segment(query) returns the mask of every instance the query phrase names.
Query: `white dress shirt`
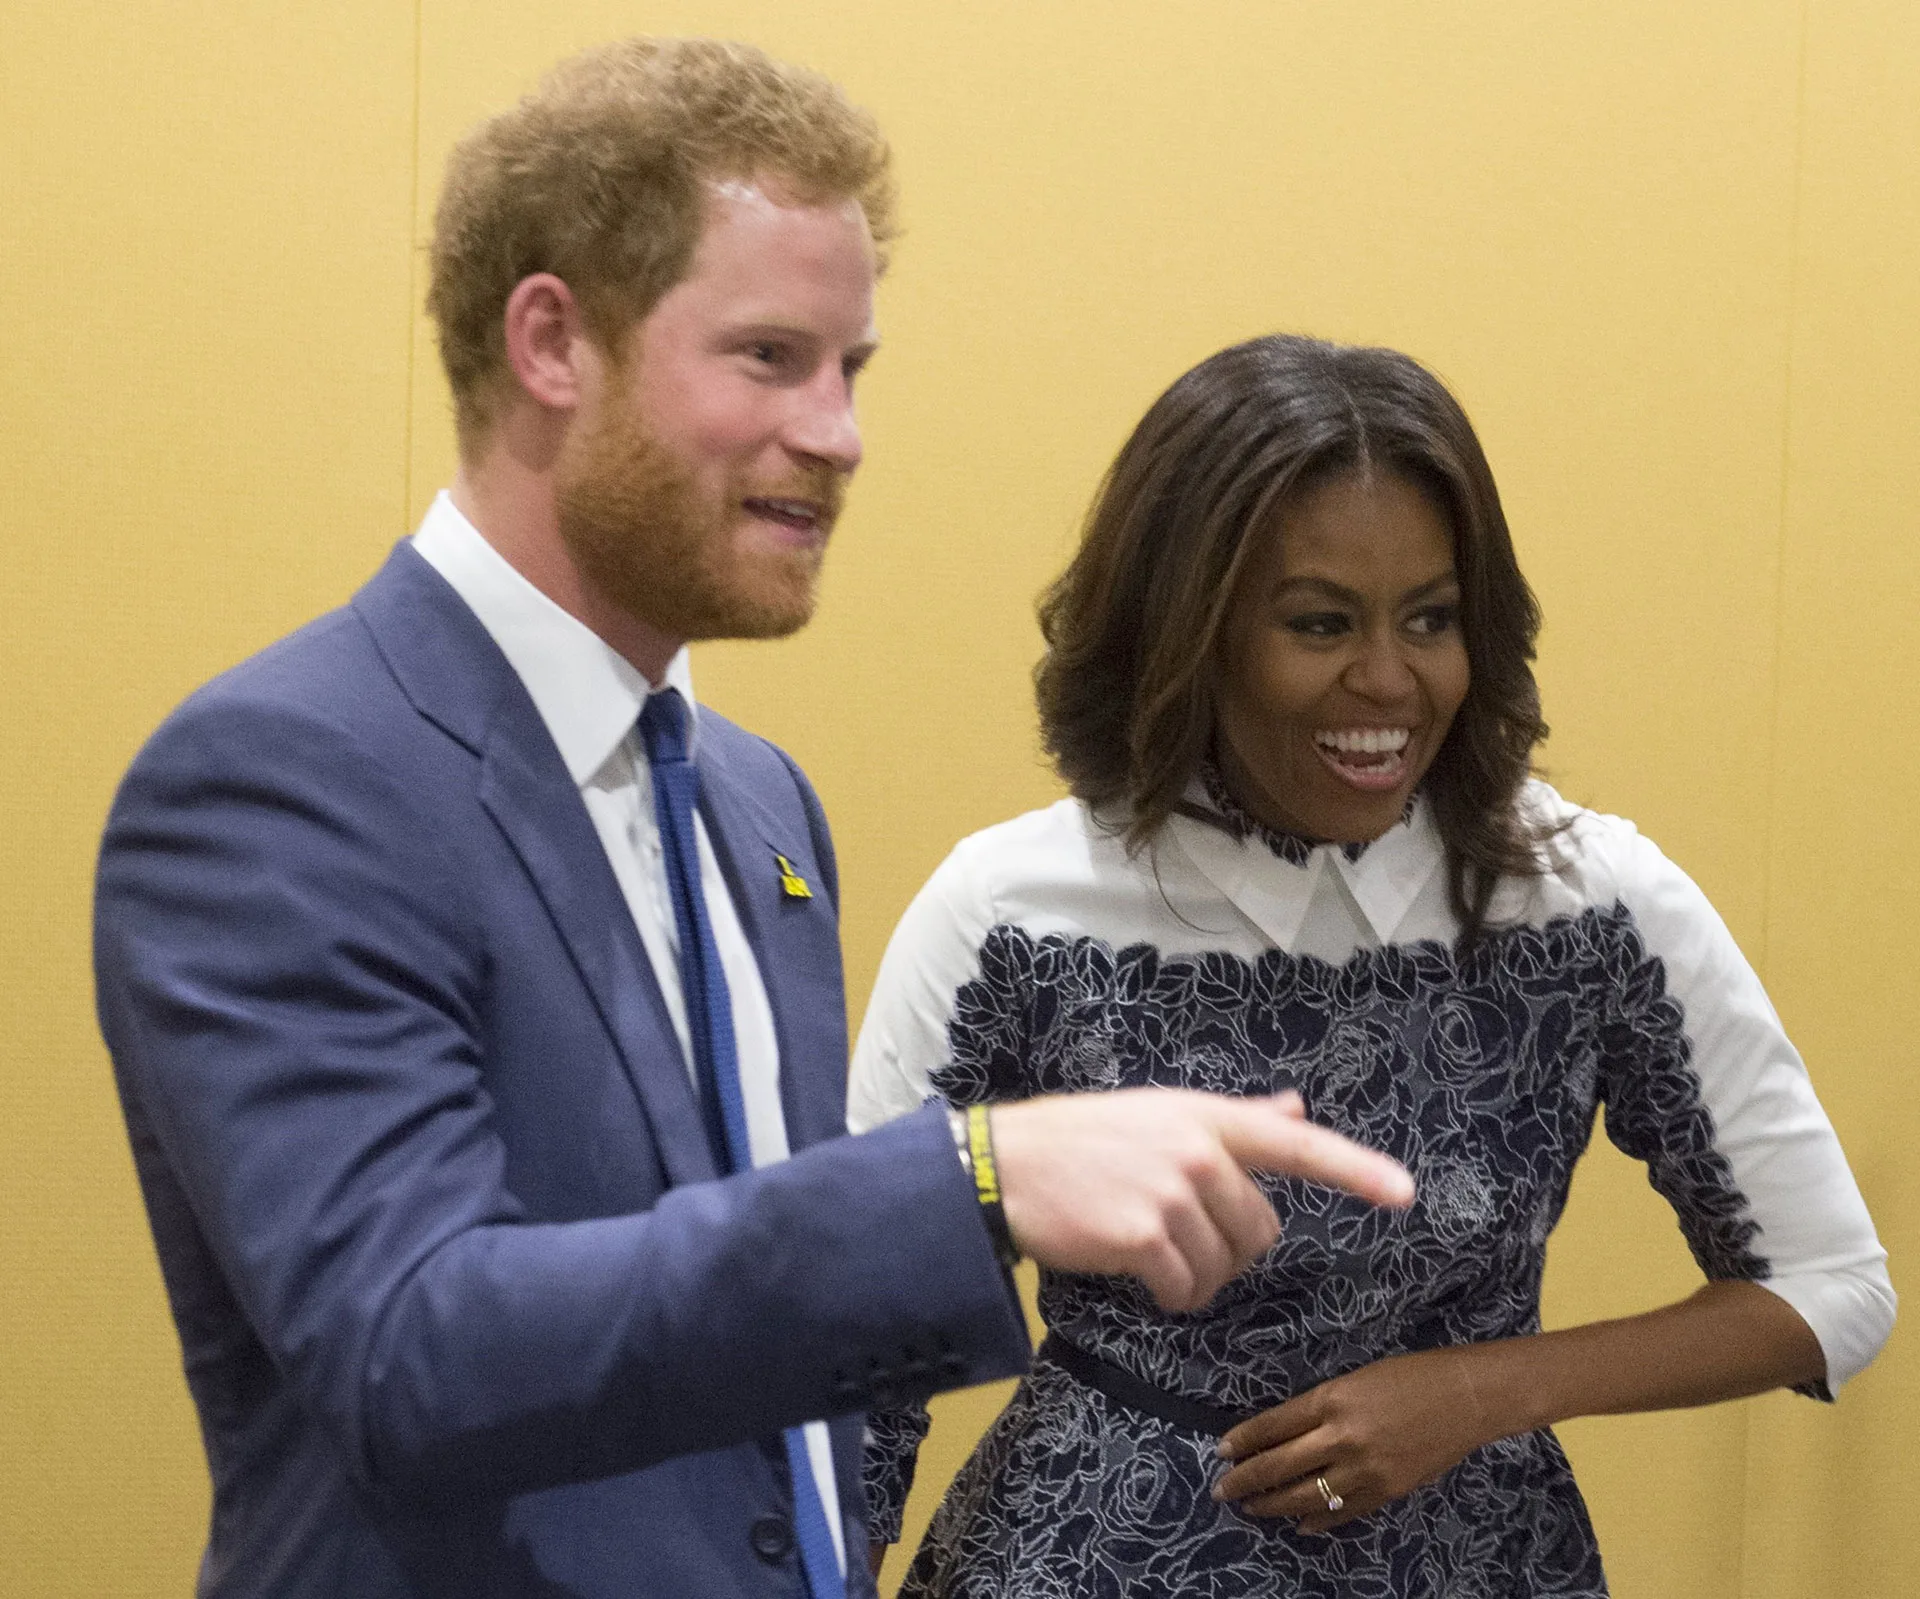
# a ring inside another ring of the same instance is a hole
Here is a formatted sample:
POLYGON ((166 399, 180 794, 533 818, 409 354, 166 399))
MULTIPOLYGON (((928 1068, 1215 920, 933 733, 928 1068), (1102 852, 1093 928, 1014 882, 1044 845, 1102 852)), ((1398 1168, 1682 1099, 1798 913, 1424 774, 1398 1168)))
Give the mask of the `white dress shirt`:
MULTIPOLYGON (((648 955, 691 1076, 694 1066, 678 960, 678 930, 668 891, 649 768, 635 725, 654 684, 587 627, 535 587, 493 548, 443 491, 437 496, 412 540, 415 551, 441 574, 473 612, 519 676, 578 788, 648 955)), ((695 814, 703 896, 728 987, 751 1153, 756 1168, 784 1159, 790 1154, 780 1097, 778 1043, 770 1002, 701 817, 695 814)), ((817 1420, 805 1425, 809 1456, 843 1573, 846 1558, 827 1428, 817 1420)), ((660 686, 678 690, 690 712, 690 750, 697 749, 700 722, 685 648, 673 657, 660 686)))

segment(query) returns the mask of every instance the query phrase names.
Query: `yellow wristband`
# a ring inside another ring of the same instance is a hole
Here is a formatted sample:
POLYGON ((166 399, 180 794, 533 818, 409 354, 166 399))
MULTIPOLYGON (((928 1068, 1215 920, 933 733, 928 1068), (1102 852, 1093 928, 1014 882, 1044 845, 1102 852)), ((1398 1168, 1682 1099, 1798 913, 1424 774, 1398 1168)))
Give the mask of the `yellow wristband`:
POLYGON ((967 1108, 967 1146, 977 1199, 997 1256, 1009 1268, 1021 1258, 1005 1215, 992 1138, 989 1108, 975 1103, 967 1108))

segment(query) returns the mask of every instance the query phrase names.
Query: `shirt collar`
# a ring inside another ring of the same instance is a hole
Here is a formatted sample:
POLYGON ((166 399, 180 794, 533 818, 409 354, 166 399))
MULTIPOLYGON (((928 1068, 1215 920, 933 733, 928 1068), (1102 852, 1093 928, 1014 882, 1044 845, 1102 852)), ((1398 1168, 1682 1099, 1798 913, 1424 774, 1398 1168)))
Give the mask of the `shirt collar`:
POLYGON ((1336 851, 1329 852, 1373 930, 1383 943, 1391 941, 1417 898, 1445 861, 1445 845, 1433 816, 1432 805, 1423 793, 1417 793, 1402 820, 1370 845, 1356 860, 1336 851))
MULTIPOLYGON (((655 685, 586 626, 533 585, 498 552, 442 491, 438 494, 412 539, 413 547, 456 591, 504 654, 525 687, 576 785, 584 787, 623 745, 655 685)), ((689 707, 693 740, 697 740, 699 723, 687 650, 683 646, 669 662, 661 688, 676 688, 689 707)))
POLYGON ((1377 839, 1358 849, 1276 833, 1256 823, 1242 831, 1219 807, 1225 790, 1213 788, 1197 773, 1182 796, 1189 809, 1170 818, 1169 829, 1204 876, 1283 949, 1292 949, 1322 872, 1338 872, 1378 941, 1390 942, 1426 883, 1444 862, 1444 848, 1427 798, 1416 791, 1400 821, 1377 839))

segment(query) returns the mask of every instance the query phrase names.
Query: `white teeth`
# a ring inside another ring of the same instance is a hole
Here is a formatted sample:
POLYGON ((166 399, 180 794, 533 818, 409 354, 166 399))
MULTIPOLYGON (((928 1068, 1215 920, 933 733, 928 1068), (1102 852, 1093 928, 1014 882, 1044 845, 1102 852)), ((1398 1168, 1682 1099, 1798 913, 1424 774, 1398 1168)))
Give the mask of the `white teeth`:
POLYGON ((1318 731, 1314 737, 1321 746, 1340 753, 1397 753, 1405 748, 1410 738, 1410 730, 1403 727, 1393 728, 1361 728, 1318 731))
POLYGON ((780 499, 762 498, 756 502, 780 514, 810 520, 816 516, 816 509, 811 503, 780 499))

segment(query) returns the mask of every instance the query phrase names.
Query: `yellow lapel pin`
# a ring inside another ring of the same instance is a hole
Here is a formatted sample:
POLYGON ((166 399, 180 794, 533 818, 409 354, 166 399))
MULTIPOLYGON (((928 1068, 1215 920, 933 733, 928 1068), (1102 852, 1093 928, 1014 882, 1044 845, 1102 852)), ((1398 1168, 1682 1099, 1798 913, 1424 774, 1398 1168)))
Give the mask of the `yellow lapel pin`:
POLYGON ((811 899, 812 891, 806 880, 797 873, 789 860, 784 855, 776 853, 775 858, 779 871, 779 881, 783 895, 790 899, 811 899))

